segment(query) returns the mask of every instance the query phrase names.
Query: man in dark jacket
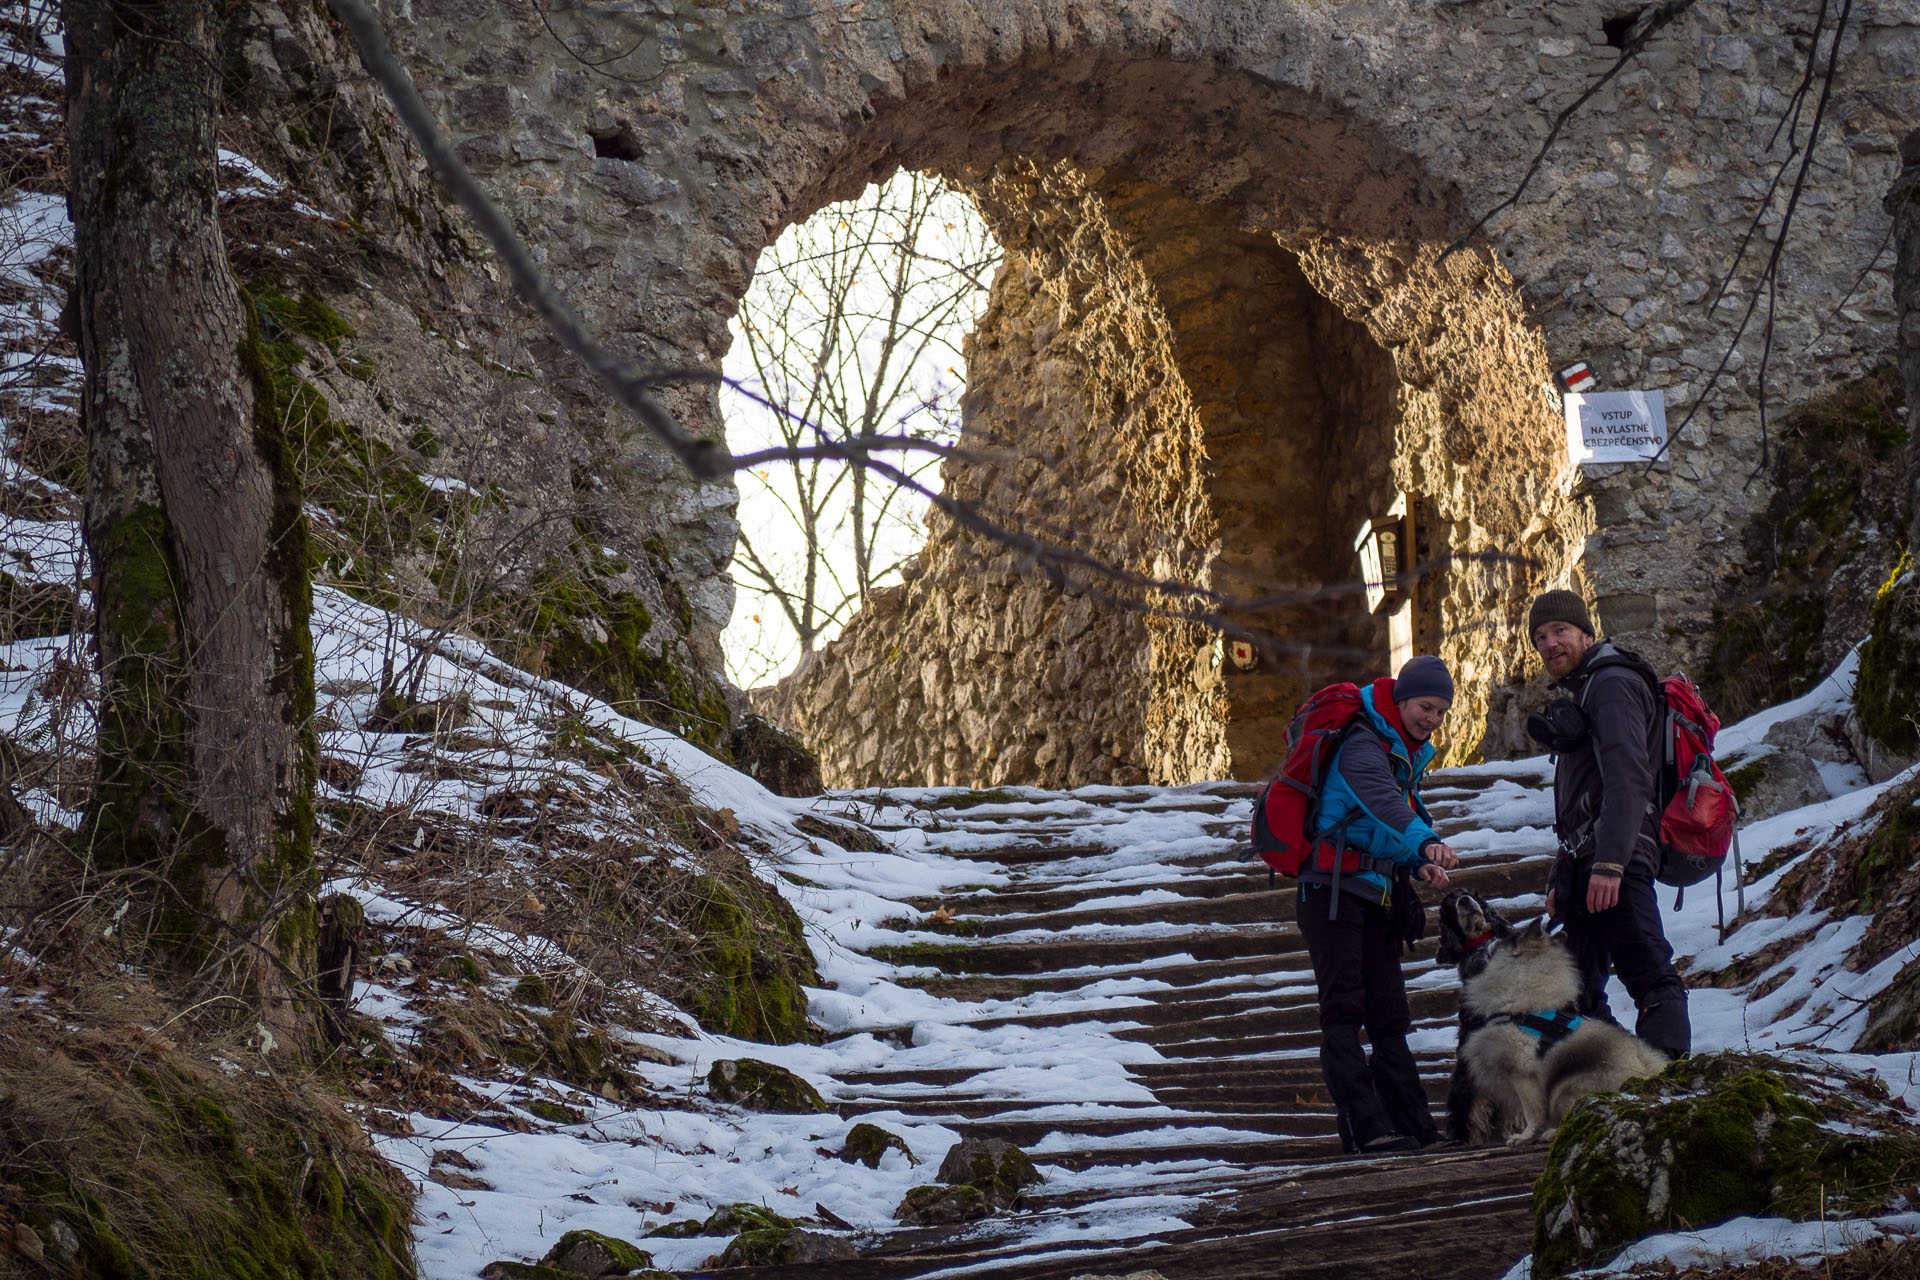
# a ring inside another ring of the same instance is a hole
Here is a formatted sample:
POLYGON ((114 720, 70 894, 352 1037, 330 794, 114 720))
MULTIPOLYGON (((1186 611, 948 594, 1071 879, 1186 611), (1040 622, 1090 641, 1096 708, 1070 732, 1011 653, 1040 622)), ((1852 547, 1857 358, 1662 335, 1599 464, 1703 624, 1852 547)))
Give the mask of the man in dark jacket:
POLYGON ((1643 660, 1596 637, 1583 599, 1575 592, 1559 590, 1543 593, 1530 607, 1529 634, 1556 688, 1567 690, 1583 715, 1571 717, 1577 729, 1552 743, 1557 755, 1554 786, 1555 828, 1561 846, 1548 879, 1547 912, 1562 922, 1584 982, 1579 1013, 1609 1018, 1605 992, 1610 965, 1638 1008, 1637 1034, 1670 1057, 1682 1056, 1691 1047, 1685 988, 1672 962, 1653 887, 1659 859, 1656 784, 1661 730, 1655 673, 1643 660))

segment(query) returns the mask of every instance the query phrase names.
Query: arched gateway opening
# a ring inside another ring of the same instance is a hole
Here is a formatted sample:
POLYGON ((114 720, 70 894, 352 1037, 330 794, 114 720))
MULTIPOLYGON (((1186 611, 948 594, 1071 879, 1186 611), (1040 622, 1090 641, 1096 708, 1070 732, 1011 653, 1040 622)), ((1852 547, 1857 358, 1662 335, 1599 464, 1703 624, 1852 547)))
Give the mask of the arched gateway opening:
POLYGON ((945 487, 1003 525, 1146 579, 1191 583, 1230 599, 1268 602, 1202 622, 1129 607, 1168 599, 1093 570, 1036 571, 1031 557, 938 521, 910 581, 878 595, 840 638, 757 702, 820 750, 832 785, 1159 782, 1265 774, 1278 756, 1289 711, 1314 684, 1386 672, 1390 629, 1362 592, 1355 533, 1398 505, 1412 514, 1410 563, 1467 554, 1422 578, 1395 640, 1452 660, 1463 688, 1449 743, 1457 753, 1476 750, 1489 729, 1488 676, 1510 669, 1510 616, 1528 573, 1480 552, 1510 552, 1551 526, 1533 518, 1552 501, 1553 416, 1541 392, 1546 360, 1508 276, 1482 249, 1440 256, 1460 220, 1452 196, 1371 128, 1306 95, 1246 74, 1169 60, 1083 61, 934 76, 926 93, 871 107, 871 119, 818 154, 784 206, 781 226, 902 166, 935 171, 975 199, 1008 254, 969 346, 963 442, 976 457, 946 467, 945 487), (1240 628, 1274 639, 1249 657, 1230 643, 1240 628))

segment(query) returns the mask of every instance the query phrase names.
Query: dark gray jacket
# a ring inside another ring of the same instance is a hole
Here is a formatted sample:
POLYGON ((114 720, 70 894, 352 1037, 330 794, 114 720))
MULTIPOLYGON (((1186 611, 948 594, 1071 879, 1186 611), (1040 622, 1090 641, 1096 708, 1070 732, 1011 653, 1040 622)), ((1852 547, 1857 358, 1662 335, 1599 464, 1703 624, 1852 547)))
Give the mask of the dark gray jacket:
POLYGON ((1562 848, 1554 869, 1555 880, 1570 883, 1575 872, 1590 867, 1621 873, 1634 869, 1652 877, 1659 867, 1656 785, 1660 727, 1652 669, 1639 657, 1601 640, 1589 649, 1580 666, 1554 686, 1568 691, 1581 705, 1591 728, 1583 743, 1557 757, 1554 788, 1555 828, 1562 848))

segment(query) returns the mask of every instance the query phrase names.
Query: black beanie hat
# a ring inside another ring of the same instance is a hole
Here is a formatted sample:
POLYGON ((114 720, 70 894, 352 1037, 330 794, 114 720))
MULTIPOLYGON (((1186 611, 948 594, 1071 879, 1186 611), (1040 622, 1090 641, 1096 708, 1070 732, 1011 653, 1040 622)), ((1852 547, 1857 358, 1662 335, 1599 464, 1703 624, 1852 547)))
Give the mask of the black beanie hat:
POLYGON ((1536 598, 1530 609, 1528 621, 1528 635, 1530 642, 1541 625, 1550 622, 1564 622, 1575 626, 1590 637, 1596 634, 1584 600, 1578 593, 1563 589, 1547 591, 1536 598))
POLYGON ((1417 697, 1428 696, 1441 698, 1450 704, 1455 698, 1454 685, 1447 664, 1438 656, 1424 655, 1411 658, 1403 665, 1394 682, 1392 697, 1394 702, 1401 703, 1417 697))

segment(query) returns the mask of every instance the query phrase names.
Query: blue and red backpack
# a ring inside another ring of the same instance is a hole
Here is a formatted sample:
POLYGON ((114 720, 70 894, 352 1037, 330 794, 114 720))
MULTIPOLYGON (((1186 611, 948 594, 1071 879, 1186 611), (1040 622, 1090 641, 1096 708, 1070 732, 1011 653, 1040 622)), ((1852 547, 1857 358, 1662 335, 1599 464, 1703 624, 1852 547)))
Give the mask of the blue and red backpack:
POLYGON ((1264 788, 1253 805, 1251 843, 1254 850, 1273 872, 1296 878, 1311 856, 1320 870, 1356 871, 1363 865, 1360 852, 1311 839, 1311 828, 1328 772, 1338 748, 1350 729, 1365 724, 1360 687, 1352 683, 1335 683, 1313 693, 1300 705, 1287 730, 1288 750, 1279 772, 1264 788))

